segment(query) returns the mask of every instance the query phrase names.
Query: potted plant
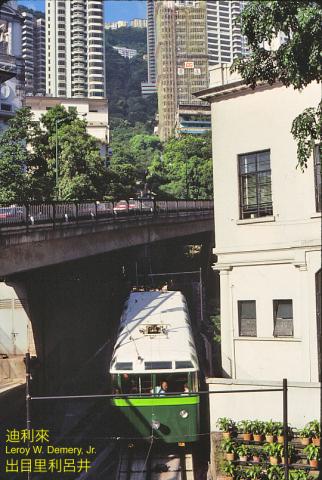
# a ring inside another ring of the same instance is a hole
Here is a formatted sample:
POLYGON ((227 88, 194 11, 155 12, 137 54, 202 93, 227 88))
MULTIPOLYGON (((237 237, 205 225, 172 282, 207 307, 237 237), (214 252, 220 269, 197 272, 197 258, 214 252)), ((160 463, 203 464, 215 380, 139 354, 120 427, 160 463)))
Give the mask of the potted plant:
POLYGON ((304 470, 297 469, 293 469, 289 471, 289 479, 292 480, 307 480, 309 476, 309 473, 304 470))
POLYGON ((254 441, 259 442, 261 442, 263 438, 263 434, 265 433, 265 424, 264 422, 259 420, 254 420, 256 421, 251 422, 251 432, 253 435, 253 437, 254 441))
POLYGON ((283 444, 284 442, 284 427, 282 422, 275 422, 276 433, 277 437, 277 442, 283 444))
POLYGON ((270 421, 265 422, 265 437, 267 442, 269 443, 273 443, 275 434, 276 434, 276 422, 271 421, 273 420, 268 420, 270 421))
POLYGON ((246 473, 248 479, 253 480, 260 480, 262 476, 262 467, 258 465, 252 465, 251 467, 247 468, 246 473))
POLYGON ((223 438, 230 438, 235 426, 235 422, 231 419, 226 417, 222 417, 217 419, 217 426, 222 433, 223 438))
MULTIPOLYGON (((295 449, 293 445, 292 444, 288 444, 288 463, 291 463, 292 458, 293 458, 295 453, 295 449)), ((282 460, 282 463, 285 464, 284 449, 283 445, 281 451, 282 460)))
POLYGON ((282 468, 277 465, 272 465, 267 468, 267 479, 270 480, 282 480, 284 477, 284 472, 282 468))
POLYGON ((238 421, 237 427, 239 432, 243 434, 243 437, 244 441, 251 441, 252 437, 252 432, 251 434, 252 426, 252 422, 249 420, 243 420, 239 422, 238 421))
POLYGON ((243 444, 241 444, 241 445, 237 447, 237 452, 240 461, 247 462, 248 455, 250 454, 250 449, 247 445, 243 444))
POLYGON ((310 441, 311 433, 311 431, 307 424, 306 426, 299 430, 298 434, 299 434, 301 444, 304 445, 309 445, 310 441))
POLYGON ((225 456, 226 460, 233 461, 235 457, 236 447, 235 443, 230 439, 225 439, 221 442, 221 446, 222 450, 225 454, 225 456))
POLYGON ((316 468, 318 467, 319 455, 319 447, 313 444, 310 444, 306 446, 303 451, 309 461, 310 466, 314 468, 316 468))
POLYGON ((252 460, 254 462, 260 463, 261 454, 261 450, 259 448, 255 447, 254 446, 251 450, 252 460))
POLYGON ((320 423, 318 420, 314 420, 310 422, 309 422, 307 426, 308 426, 312 435, 312 443, 317 446, 320 446, 320 436, 321 432, 320 423))
POLYGON ((277 443, 266 443, 263 448, 263 451, 268 455, 269 459, 271 465, 276 465, 278 464, 278 460, 281 455, 282 445, 277 443))
POLYGON ((225 474, 225 478, 228 480, 230 480, 235 477, 236 469, 234 465, 228 461, 227 461, 223 463, 221 471, 225 474))

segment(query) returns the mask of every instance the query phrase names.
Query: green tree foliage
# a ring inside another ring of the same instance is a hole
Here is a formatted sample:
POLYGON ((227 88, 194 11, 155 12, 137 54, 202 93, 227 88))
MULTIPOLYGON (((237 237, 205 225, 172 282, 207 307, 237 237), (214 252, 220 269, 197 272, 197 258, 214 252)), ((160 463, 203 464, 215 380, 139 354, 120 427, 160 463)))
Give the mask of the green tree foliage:
POLYGON ((18 113, 16 117, 9 121, 9 127, 0 136, 0 202, 7 203, 24 202, 28 197, 29 185, 27 171, 27 166, 29 162, 29 155, 26 146, 26 138, 29 134, 29 130, 25 122, 25 111, 18 113))
POLYGON ((59 179, 60 200, 75 200, 100 199, 109 193, 108 175, 99 151, 99 144, 97 140, 86 132, 86 121, 78 118, 75 108, 67 112, 62 106, 56 106, 41 117, 41 122, 34 121, 29 108, 24 108, 18 111, 16 115, 9 123, 9 128, 0 135, 0 202, 24 202, 32 200, 43 201, 53 200, 57 197, 56 182, 56 139, 58 143, 59 179))
POLYGON ((116 30, 106 30, 106 37, 109 44, 115 46, 121 46, 137 50, 139 55, 145 54, 147 49, 146 44, 147 43, 146 38, 147 33, 145 28, 122 27, 116 30))
POLYGON ((145 98, 141 94, 141 82, 147 81, 147 61, 143 59, 143 55, 146 54, 146 29, 121 28, 117 30, 107 30, 106 35, 106 44, 105 46, 106 56, 109 60, 106 64, 107 94, 109 101, 109 114, 112 126, 117 129, 119 120, 126 120, 133 126, 137 123, 146 123, 151 133, 153 128, 154 120, 157 107, 157 99, 155 94, 145 98), (113 45, 124 46, 138 50, 138 55, 131 59, 127 59, 121 56, 117 51, 113 49, 113 45))
MULTIPOLYGON (((311 0, 254 0, 247 3, 241 17, 242 32, 246 37, 251 50, 251 55, 247 58, 239 58, 234 62, 233 69, 239 71, 247 84, 254 88, 259 81, 266 81, 270 84, 280 81, 286 86, 292 86, 296 89, 301 89, 313 81, 321 82, 322 67, 320 55, 322 47, 322 11, 320 2, 311 0), (268 50, 264 48, 264 40, 270 44, 278 32, 284 32, 287 41, 276 50, 268 50)), ((298 163, 301 168, 305 168, 315 142, 321 138, 321 106, 315 109, 307 109, 293 121, 292 132, 298 143, 298 163)))
POLYGON ((187 135, 177 139, 175 138, 171 139, 164 145, 163 154, 154 157, 148 171, 149 171, 148 182, 151 190, 160 195, 170 198, 191 198, 196 199, 211 198, 213 193, 212 180, 211 140, 209 135, 199 136, 187 135))

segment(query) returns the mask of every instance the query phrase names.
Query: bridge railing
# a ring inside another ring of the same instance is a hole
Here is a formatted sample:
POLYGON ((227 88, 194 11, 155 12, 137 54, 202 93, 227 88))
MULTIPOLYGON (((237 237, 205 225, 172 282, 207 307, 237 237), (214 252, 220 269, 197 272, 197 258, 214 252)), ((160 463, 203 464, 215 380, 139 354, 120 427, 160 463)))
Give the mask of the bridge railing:
POLYGON ((67 202, 38 203, 7 205, 0 204, 0 227, 10 228, 10 227, 39 225, 46 224, 51 224, 55 227, 70 223, 89 220, 94 221, 105 218, 117 219, 131 215, 148 215, 152 216, 157 215, 179 214, 182 212, 210 212, 213 208, 213 200, 155 200, 129 199, 131 200, 92 202, 83 202, 79 203, 67 202))

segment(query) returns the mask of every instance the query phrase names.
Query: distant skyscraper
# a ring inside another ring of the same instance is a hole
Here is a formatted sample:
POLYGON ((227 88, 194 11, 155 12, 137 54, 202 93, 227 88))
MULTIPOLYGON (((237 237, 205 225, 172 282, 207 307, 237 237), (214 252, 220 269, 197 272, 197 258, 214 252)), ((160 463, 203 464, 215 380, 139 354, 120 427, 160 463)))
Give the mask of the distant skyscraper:
POLYGON ((47 94, 52 96, 75 97, 90 97, 101 98, 105 97, 105 71, 104 16, 103 12, 104 6, 104 0, 46 0, 46 72, 47 94))
POLYGON ((155 13, 155 0, 147 0, 147 45, 148 67, 148 78, 147 82, 141 82, 142 95, 144 96, 148 95, 152 93, 156 93, 156 36, 155 13))
POLYGON ((4 127, 6 123, 22 105, 22 99, 24 91, 24 65, 21 46, 22 42, 21 32, 23 19, 17 9, 17 4, 15 0, 11 0, 1 5, 0 10, 0 104, 0 130, 4 127))
POLYGON ((208 43, 209 66, 224 63, 230 63, 238 56, 247 54, 248 50, 243 36, 241 35, 240 26, 235 22, 243 7, 246 2, 243 0, 238 1, 230 0, 206 0, 207 4, 207 21, 208 43))
POLYGON ((46 51, 45 42, 45 19, 40 17, 36 18, 31 12, 24 11, 22 14, 24 21, 22 28, 22 54, 25 65, 25 93, 34 95, 37 94, 45 94, 46 90, 46 60, 45 55, 46 51))
POLYGON ((151 83, 156 83, 156 55, 155 57, 156 40, 155 36, 156 36, 155 20, 154 9, 154 0, 147 0, 147 42, 148 64, 148 81, 151 85, 151 83))
POLYGON ((187 114, 192 111, 194 115, 199 115, 199 108, 204 111, 204 103, 195 97, 193 93, 208 87, 208 64, 206 18, 206 3, 202 0, 159 0, 155 2, 156 30, 157 84, 159 121, 158 131, 161 139, 165 140, 175 133, 175 128, 179 121, 180 112, 187 114))

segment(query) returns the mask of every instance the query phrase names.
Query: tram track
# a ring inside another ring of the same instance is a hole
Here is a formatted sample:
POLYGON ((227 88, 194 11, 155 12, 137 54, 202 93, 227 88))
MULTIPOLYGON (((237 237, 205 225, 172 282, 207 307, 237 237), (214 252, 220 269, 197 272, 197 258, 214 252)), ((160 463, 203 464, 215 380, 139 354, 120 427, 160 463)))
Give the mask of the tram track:
POLYGON ((147 451, 128 449, 120 452, 119 462, 116 480, 195 480, 193 461, 193 457, 192 453, 181 452, 175 451, 174 453, 153 451, 147 451))

